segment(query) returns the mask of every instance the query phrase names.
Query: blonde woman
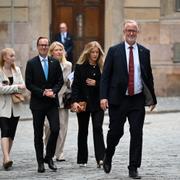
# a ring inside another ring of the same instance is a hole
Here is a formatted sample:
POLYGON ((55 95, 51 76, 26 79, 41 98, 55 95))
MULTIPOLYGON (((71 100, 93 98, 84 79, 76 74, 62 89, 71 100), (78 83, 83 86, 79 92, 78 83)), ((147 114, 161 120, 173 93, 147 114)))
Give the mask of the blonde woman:
POLYGON ((12 166, 13 162, 10 157, 11 150, 16 131, 16 129, 19 119, 21 113, 23 109, 22 103, 20 103, 14 104, 11 97, 11 94, 18 93, 22 93, 23 90, 25 90, 25 86, 20 69, 20 68, 15 65, 15 51, 10 48, 6 48, 1 50, 0 59, 0 117, 1 139, 1 144, 3 155, 3 166, 5 170, 7 170, 12 166))
POLYGON ((77 163, 82 167, 86 167, 88 160, 88 147, 87 142, 88 132, 88 128, 90 117, 90 115, 92 120, 93 134, 94 142, 95 156, 98 168, 102 167, 105 148, 103 134, 103 128, 102 128, 104 116, 104 111, 100 107, 99 87, 100 81, 103 65, 103 56, 104 54, 100 45, 97 41, 92 41, 87 44, 84 49, 76 65, 74 75, 74 80, 72 86, 72 110, 77 112, 78 124, 78 146, 77 163), (78 112, 81 107, 79 103, 80 101, 85 101, 87 104, 85 112, 78 112))
MULTIPOLYGON (((55 155, 55 159, 58 161, 65 161, 64 155, 63 151, 66 137, 67 133, 68 123, 69 114, 68 109, 65 109, 63 101, 63 97, 65 94, 66 93, 70 91, 68 76, 71 72, 72 68, 72 63, 66 60, 65 55, 64 45, 56 41, 52 43, 49 48, 49 55, 56 59, 58 59, 60 63, 61 68, 63 73, 64 83, 58 95, 59 99, 60 106, 59 111, 60 126, 60 130, 59 135, 57 141, 55 155)), ((45 123, 45 142, 46 144, 46 140, 49 135, 49 125, 47 121, 45 123)))

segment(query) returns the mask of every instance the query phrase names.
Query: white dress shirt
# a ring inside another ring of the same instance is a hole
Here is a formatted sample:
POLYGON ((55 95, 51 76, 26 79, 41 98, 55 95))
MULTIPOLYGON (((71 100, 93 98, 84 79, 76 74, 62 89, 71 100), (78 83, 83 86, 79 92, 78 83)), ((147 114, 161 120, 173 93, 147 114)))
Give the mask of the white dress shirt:
POLYGON ((67 32, 62 32, 61 35, 61 39, 63 43, 65 42, 67 34, 67 32))
POLYGON ((39 55, 40 61, 43 68, 44 70, 44 60, 47 60, 48 63, 48 57, 46 57, 44 58, 39 55))
MULTIPOLYGON (((142 88, 141 73, 139 58, 138 47, 136 43, 133 46, 132 44, 133 49, 131 50, 133 50, 134 66, 134 94, 137 94, 142 92, 142 88)), ((127 63, 128 73, 129 71, 129 57, 130 47, 129 49, 130 45, 126 42, 125 41, 125 45, 126 55, 127 63)), ((126 95, 128 95, 128 89, 126 92, 126 95)))

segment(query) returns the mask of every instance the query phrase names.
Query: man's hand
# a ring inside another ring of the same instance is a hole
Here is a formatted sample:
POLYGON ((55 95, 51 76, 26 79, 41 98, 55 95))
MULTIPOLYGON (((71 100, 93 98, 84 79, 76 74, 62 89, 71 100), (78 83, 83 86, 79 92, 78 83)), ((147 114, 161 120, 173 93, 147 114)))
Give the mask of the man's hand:
POLYGON ((157 105, 152 105, 150 106, 149 107, 150 111, 154 111, 153 110, 156 106, 157 105))
POLYGON ((108 100, 106 99, 101 99, 100 101, 100 105, 101 109, 105 111, 109 106, 108 104, 108 100))
POLYGON ((43 96, 46 96, 51 98, 55 98, 55 95, 53 91, 51 90, 53 89, 45 89, 43 93, 43 96))

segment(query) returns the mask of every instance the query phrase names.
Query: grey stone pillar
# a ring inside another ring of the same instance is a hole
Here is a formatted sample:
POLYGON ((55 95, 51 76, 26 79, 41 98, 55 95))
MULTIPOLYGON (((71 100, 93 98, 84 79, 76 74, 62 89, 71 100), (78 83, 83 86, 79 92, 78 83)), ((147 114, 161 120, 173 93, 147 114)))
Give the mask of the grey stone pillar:
POLYGON ((108 48, 113 45, 119 43, 122 39, 122 26, 124 19, 123 12, 124 4, 124 0, 105 0, 105 52, 107 52, 108 48))

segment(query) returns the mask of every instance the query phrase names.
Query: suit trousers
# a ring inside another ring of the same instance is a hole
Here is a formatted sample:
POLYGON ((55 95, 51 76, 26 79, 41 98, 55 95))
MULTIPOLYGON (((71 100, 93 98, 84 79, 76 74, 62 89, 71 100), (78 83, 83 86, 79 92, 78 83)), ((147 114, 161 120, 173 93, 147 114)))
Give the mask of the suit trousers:
POLYGON ((92 119, 93 136, 95 153, 95 156, 97 163, 101 160, 103 160, 105 149, 103 134, 103 130, 102 126, 104 118, 104 111, 100 110, 101 111, 89 112, 85 112, 77 113, 78 121, 78 144, 77 163, 79 164, 83 163, 87 163, 88 159, 88 143, 87 145, 88 130, 90 115, 92 119))
POLYGON ((56 142, 58 137, 59 131, 59 119, 58 108, 56 107, 51 107, 51 108, 39 110, 30 110, 32 111, 33 119, 34 137, 34 142, 36 154, 37 162, 40 163, 44 162, 43 151, 44 146, 43 145, 43 139, 44 121, 46 116, 48 120, 50 127, 50 134, 49 138, 47 142, 46 150, 46 154, 45 158, 47 159, 51 159, 54 155, 56 146, 56 142))
MULTIPOLYGON (((67 134, 68 125, 69 111, 68 109, 60 108, 59 111, 59 117, 60 129, 56 145, 56 149, 55 154, 56 158, 60 159, 63 155, 64 146, 67 134)), ((50 133, 50 130, 48 121, 46 119, 45 121, 45 135, 44 140, 46 146, 47 144, 50 133)))
POLYGON ((130 135, 130 143, 129 160, 129 164, 128 168, 131 169, 140 167, 141 163, 142 151, 143 131, 143 127, 145 114, 145 109, 144 107, 145 101, 144 97, 142 93, 136 95, 132 96, 124 96, 121 101, 121 105, 109 105, 109 111, 110 121, 109 128, 107 136, 107 144, 106 155, 107 159, 111 160, 114 154, 115 150, 115 148, 118 144, 121 137, 123 136, 124 132, 124 125, 126 121, 127 118, 129 123, 130 129, 129 127, 130 135))

